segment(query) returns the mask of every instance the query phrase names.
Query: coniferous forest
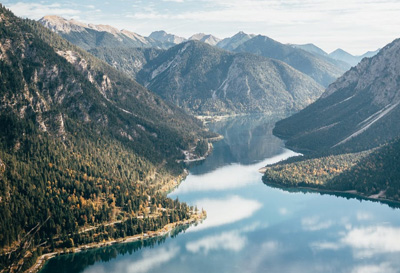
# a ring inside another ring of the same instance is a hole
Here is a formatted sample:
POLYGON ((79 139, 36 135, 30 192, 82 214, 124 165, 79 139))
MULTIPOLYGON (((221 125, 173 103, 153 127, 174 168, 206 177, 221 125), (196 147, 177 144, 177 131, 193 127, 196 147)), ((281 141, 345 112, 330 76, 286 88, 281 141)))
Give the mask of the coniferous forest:
MULTIPOLYGON (((0 270, 23 270, 28 268, 41 253, 66 248, 158 230, 167 224, 190 218, 195 209, 166 197, 165 192, 178 183, 184 173, 183 163, 178 163, 184 158, 183 151, 195 147, 197 142, 204 143, 202 139, 216 136, 203 128, 201 123, 177 108, 164 102, 131 79, 82 50, 72 45, 36 22, 17 18, 5 7, 0 8, 0 138, 0 270)), ((197 148, 197 153, 205 153, 204 148, 197 148)))

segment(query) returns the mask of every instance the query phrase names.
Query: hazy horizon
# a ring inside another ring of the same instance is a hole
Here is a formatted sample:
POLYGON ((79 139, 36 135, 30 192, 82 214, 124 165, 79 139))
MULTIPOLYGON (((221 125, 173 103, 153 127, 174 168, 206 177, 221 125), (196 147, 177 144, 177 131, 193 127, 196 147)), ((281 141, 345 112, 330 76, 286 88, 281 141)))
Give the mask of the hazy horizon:
POLYGON ((161 30, 187 38, 196 33, 202 33, 211 34, 221 39, 232 36, 240 31, 250 34, 261 34, 283 43, 302 44, 312 43, 329 53, 340 48, 354 55, 361 55, 368 51, 373 51, 384 46, 400 36, 396 28, 400 23, 400 1, 388 0, 379 1, 375 0, 364 1, 358 0, 341 0, 333 2, 326 0, 269 0, 164 0, 134 1, 121 0, 111 1, 88 0, 84 3, 76 0, 41 1, 25 0, 13 1, 7 0, 2 3, 17 15, 23 17, 37 20, 46 15, 57 15, 69 19, 74 19, 87 23, 111 25, 119 29, 126 29, 147 37, 152 31, 161 30))

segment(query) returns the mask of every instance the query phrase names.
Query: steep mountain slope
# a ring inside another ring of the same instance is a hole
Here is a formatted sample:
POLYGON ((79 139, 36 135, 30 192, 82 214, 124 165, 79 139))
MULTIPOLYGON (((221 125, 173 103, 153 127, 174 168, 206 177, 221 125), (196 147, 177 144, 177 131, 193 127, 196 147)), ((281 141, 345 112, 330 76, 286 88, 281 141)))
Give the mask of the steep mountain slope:
POLYGON ((263 113, 297 111, 310 103, 321 93, 322 87, 310 78, 282 62, 249 54, 234 54, 208 45, 200 42, 191 41, 176 46, 162 53, 158 57, 147 63, 137 77, 139 81, 144 84, 151 90, 164 98, 189 111, 200 114, 215 113, 263 113))
POLYGON ((171 45, 176 45, 186 41, 187 39, 173 34, 165 33, 167 32, 160 30, 162 31, 155 31, 150 34, 149 37, 150 38, 163 43, 171 43, 171 45))
POLYGON ((321 56, 315 55, 300 49, 288 45, 282 44, 265 36, 259 35, 243 43, 234 50, 236 52, 246 52, 258 55, 283 61, 298 70, 308 75, 323 86, 327 86, 339 77, 345 71, 332 61, 321 56))
POLYGON ((165 51, 164 50, 152 48, 95 48, 88 51, 90 53, 102 60, 106 62, 115 68, 125 73, 135 79, 138 72, 141 71, 146 64, 154 59, 160 54, 165 51))
POLYGON ((188 116, 175 107, 165 102, 129 78, 35 22, 18 18, 0 5, 0 121, 0 249, 10 252, 0 258, 0 271, 4 264, 25 256, 25 252, 36 250, 28 247, 43 243, 44 248, 64 247, 123 236, 160 228, 170 221, 189 217, 189 208, 167 198, 160 191, 171 186, 182 172, 182 166, 176 162, 184 157, 183 150, 193 147, 197 140, 208 134, 194 118, 188 116), (86 225, 95 226, 118 220, 120 224, 89 232, 80 232, 86 225), (153 203, 153 219, 145 220, 138 217, 148 213, 149 196, 153 203), (159 215, 156 204, 166 208, 167 214, 159 215), (178 216, 168 220, 168 213, 178 216))
POLYGON ((214 46, 218 44, 218 43, 222 40, 210 34, 198 33, 193 35, 187 40, 189 40, 200 41, 207 44, 214 46))
POLYGON ((231 37, 227 38, 226 38, 217 43, 217 46, 221 48, 225 49, 229 51, 232 51, 240 45, 256 36, 257 35, 251 34, 247 34, 241 31, 231 37))
POLYGON ((111 26, 105 25, 101 25, 85 24, 75 20, 67 20, 58 16, 45 16, 39 20, 40 23, 74 44, 86 50, 98 47, 155 47, 162 48, 171 46, 170 42, 165 45, 161 42, 140 35, 126 30, 119 30, 111 26))
POLYGON ((400 127, 398 121, 400 114, 400 73, 400 40, 396 40, 383 48, 375 57, 363 59, 358 65, 347 72, 327 89, 317 101, 305 109, 289 118, 277 123, 274 130, 275 134, 288 140, 286 145, 301 150, 333 150, 338 149, 352 151, 365 149, 378 146, 400 135, 400 127))
POLYGON ((375 55, 379 52, 379 49, 375 51, 369 51, 364 54, 360 56, 355 56, 341 49, 337 49, 329 54, 330 57, 337 60, 345 62, 352 66, 354 66, 358 64, 363 58, 367 57, 371 57, 375 55))

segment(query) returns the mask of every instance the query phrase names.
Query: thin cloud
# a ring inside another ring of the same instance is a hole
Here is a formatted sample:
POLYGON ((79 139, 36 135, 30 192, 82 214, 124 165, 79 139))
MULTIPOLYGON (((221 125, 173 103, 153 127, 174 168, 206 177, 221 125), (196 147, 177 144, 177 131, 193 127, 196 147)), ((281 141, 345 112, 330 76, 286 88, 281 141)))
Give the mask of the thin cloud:
POLYGON ((362 54, 369 50, 375 50, 382 47, 399 36, 398 27, 400 23, 400 1, 388 0, 339 0, 335 1, 327 0, 187 0, 157 0, 136 2, 118 0, 114 1, 112 8, 102 8, 108 6, 103 2, 96 0, 91 4, 101 11, 92 8, 75 0, 68 1, 60 0, 53 4, 39 3, 29 3, 25 0, 21 0, 16 3, 5 3, 7 7, 14 11, 17 15, 34 19, 38 19, 47 14, 54 14, 66 17, 80 18, 86 22, 108 24, 140 33, 150 33, 158 29, 174 30, 175 34, 186 37, 198 32, 210 33, 221 38, 233 35, 240 30, 247 32, 265 35, 284 43, 314 43, 329 52, 340 47, 354 54, 362 54))
POLYGON ((35 3, 29 3, 20 2, 6 6, 13 11, 17 15, 21 17, 35 19, 39 19, 46 15, 52 15, 67 16, 74 17, 80 14, 82 12, 78 9, 75 9, 61 5, 60 3, 47 4, 35 3))

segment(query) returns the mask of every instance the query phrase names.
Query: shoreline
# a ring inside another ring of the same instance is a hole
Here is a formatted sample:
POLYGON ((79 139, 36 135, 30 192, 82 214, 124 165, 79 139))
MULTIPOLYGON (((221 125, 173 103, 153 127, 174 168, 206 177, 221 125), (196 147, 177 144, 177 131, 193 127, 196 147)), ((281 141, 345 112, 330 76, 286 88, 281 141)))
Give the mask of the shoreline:
POLYGON ((367 201, 371 201, 380 202, 387 204, 388 203, 392 203, 398 205, 400 208, 400 200, 396 200, 385 198, 382 197, 382 190, 380 193, 371 195, 367 195, 362 193, 355 190, 350 190, 344 191, 324 189, 319 188, 315 187, 293 186, 290 187, 282 185, 277 183, 271 182, 265 182, 263 181, 264 184, 271 187, 276 188, 283 190, 290 190, 297 191, 304 190, 317 193, 324 194, 330 194, 349 195, 349 197, 357 198, 357 197, 367 201))
MULTIPOLYGON (((72 253, 77 253, 88 250, 110 246, 116 244, 128 243, 145 240, 153 238, 161 237, 165 236, 174 230, 180 227, 187 225, 192 225, 198 223, 200 223, 206 219, 207 215, 206 211, 201 211, 196 214, 192 214, 189 219, 173 223, 168 224, 160 229, 156 231, 151 231, 146 233, 129 236, 123 238, 113 239, 104 242, 94 243, 90 243, 86 245, 82 245, 78 247, 74 247, 66 249, 65 251, 60 249, 54 252, 44 254, 37 258, 37 259, 33 266, 23 272, 26 273, 36 273, 40 271, 43 267, 47 261, 59 255, 71 254, 72 253)), ((179 186, 185 179, 189 175, 189 171, 185 168, 182 174, 177 177, 165 185, 160 188, 160 191, 167 195, 179 186)), ((207 157, 212 150, 212 144, 210 143, 208 151, 203 160, 207 157)), ((213 141, 218 141, 224 138, 220 135, 213 141)))
MULTIPOLYGON (((74 253, 78 253, 83 251, 105 247, 110 246, 116 244, 128 243, 146 240, 148 239, 166 236, 168 234, 174 230, 178 228, 186 225, 190 225, 194 224, 199 223, 206 219, 207 215, 205 211, 203 211, 192 215, 189 219, 173 223, 168 224, 165 226, 158 230, 126 237, 116 239, 112 239, 104 242, 91 243, 77 247, 68 248, 65 251, 60 249, 54 252, 44 254, 37 258, 37 259, 33 266, 23 272, 26 273, 37 273, 43 268, 47 261, 57 256, 62 255, 74 253)), ((186 178, 189 173, 186 168, 183 173, 176 178, 165 185, 160 189, 163 193, 167 195, 180 185, 182 181, 186 178)))
POLYGON ((57 256, 62 255, 82 252, 88 250, 101 248, 117 244, 129 243, 134 242, 146 240, 153 238, 161 237, 166 236, 173 231, 178 228, 187 225, 192 225, 197 223, 201 223, 207 216, 205 211, 204 211, 197 214, 193 214, 190 218, 185 220, 173 223, 168 224, 162 228, 158 230, 126 237, 123 238, 113 239, 104 242, 92 243, 75 247, 69 248, 65 250, 60 250, 53 252, 44 254, 39 257, 38 258, 33 266, 25 271, 25 273, 37 273, 43 268, 47 261, 57 256))

